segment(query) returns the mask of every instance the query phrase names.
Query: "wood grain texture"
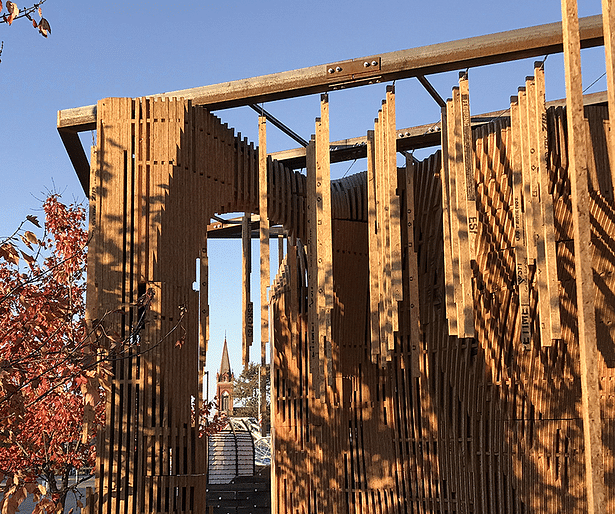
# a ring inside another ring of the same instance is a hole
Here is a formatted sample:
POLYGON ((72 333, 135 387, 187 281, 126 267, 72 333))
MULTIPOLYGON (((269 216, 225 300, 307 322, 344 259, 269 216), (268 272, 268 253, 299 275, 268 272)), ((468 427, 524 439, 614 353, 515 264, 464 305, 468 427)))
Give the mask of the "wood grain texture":
POLYGON ((570 179, 573 224, 580 366, 585 460, 587 500, 589 514, 603 512, 605 501, 601 411, 600 406, 600 383, 596 334, 592 259, 589 253, 591 242, 591 228, 589 216, 589 199, 587 170, 588 162, 587 136, 582 101, 580 38, 576 0, 562 0, 563 37, 564 45, 564 62, 566 74, 567 123, 569 139, 570 179))
POLYGON ((105 99, 99 103, 98 141, 92 154, 90 224, 92 239, 88 285, 88 320, 103 319, 107 332, 128 335, 138 329, 139 345, 115 362, 106 404, 107 424, 99 431, 96 494, 89 497, 91 512, 206 512, 207 451, 189 412, 193 398, 199 398, 207 337, 207 236, 191 237, 215 215, 233 212, 254 213, 288 233, 287 250, 271 287, 270 316, 273 439, 272 503, 276 513, 542 512, 549 514, 587 512, 583 397, 579 276, 589 280, 597 345, 594 357, 605 491, 601 513, 615 514, 613 481, 615 350, 615 209, 610 191, 605 106, 586 108, 591 138, 575 139, 594 159, 591 181, 585 187, 589 239, 581 253, 576 249, 578 200, 573 199, 574 158, 563 106, 541 111, 541 70, 534 70, 535 117, 528 116, 528 83, 511 102, 511 112, 469 132, 468 109, 464 115, 465 84, 455 88, 444 117, 443 149, 419 162, 408 156, 405 168, 398 169, 393 151, 393 90, 389 90, 368 142, 367 171, 335 180, 328 179, 328 100, 324 98, 308 156, 307 176, 267 157, 262 140, 258 150, 202 108, 181 100, 105 99), (546 306, 560 313, 561 337, 540 338, 539 320, 545 314, 533 259, 528 264, 526 234, 537 226, 546 244, 552 238, 553 252, 544 251, 545 269, 557 277, 546 306), (541 175, 536 177, 540 201, 529 217, 532 177, 525 177, 524 150, 531 126, 536 130, 541 175), (192 291, 195 258, 201 258, 201 292, 192 291), (474 207, 478 225, 472 241, 464 227, 474 207), (471 287, 462 288, 460 262, 470 265, 471 287), (401 299, 394 294, 396 259, 401 273, 401 299), (146 311, 137 302, 150 288, 154 298, 146 311), (471 312, 473 337, 466 337, 464 313, 471 312), (474 186, 474 204, 468 205, 468 181, 474 186), (589 261, 589 271, 580 269, 580 254, 589 261))

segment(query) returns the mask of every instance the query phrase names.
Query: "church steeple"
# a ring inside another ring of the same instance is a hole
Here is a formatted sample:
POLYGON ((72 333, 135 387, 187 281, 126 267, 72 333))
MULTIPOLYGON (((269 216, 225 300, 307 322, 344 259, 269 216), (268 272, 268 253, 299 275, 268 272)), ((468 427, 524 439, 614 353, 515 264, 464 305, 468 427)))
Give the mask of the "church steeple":
POLYGON ((216 395, 220 412, 229 415, 233 415, 233 381, 234 377, 231 369, 227 341, 225 337, 220 368, 217 377, 217 391, 216 395))
POLYGON ((231 374, 230 360, 229 359, 227 341, 225 336, 221 363, 219 371, 219 377, 221 378, 228 374, 229 378, 231 374))

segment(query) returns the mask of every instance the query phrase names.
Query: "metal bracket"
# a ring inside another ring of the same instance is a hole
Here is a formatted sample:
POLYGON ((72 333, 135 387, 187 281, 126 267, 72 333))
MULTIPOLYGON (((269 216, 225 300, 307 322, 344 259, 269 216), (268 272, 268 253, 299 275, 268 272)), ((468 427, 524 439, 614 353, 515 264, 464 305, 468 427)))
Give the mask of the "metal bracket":
POLYGON ((338 82, 346 80, 354 80, 379 74, 381 69, 381 58, 377 56, 366 58, 343 61, 329 64, 324 67, 325 73, 330 78, 332 82, 338 82))

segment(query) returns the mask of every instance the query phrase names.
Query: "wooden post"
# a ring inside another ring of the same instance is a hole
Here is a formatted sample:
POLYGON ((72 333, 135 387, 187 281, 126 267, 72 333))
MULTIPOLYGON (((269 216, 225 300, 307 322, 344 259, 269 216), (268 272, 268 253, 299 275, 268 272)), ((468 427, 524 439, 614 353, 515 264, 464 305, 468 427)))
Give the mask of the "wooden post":
POLYGON ((447 153, 448 167, 449 218, 451 241, 451 255, 452 273, 454 288, 454 304, 456 308, 455 316, 457 329, 453 335, 460 337, 465 337, 464 333, 463 296, 462 278, 460 272, 460 240, 459 235, 460 217, 458 203, 458 194, 457 189, 462 186, 458 185, 457 172, 459 158, 458 153, 460 149, 457 144, 461 137, 457 121, 457 110, 458 102, 454 99, 458 94, 458 87, 453 87, 453 98, 447 101, 447 135, 448 149, 447 153))
POLYGON ((549 191, 549 182, 547 165, 548 158, 547 116, 545 100, 545 78, 542 63, 538 62, 535 67, 536 119, 534 124, 537 132, 537 152, 539 156, 538 180, 541 220, 540 225, 542 229, 542 238, 544 246, 544 261, 546 290, 547 296, 546 301, 540 303, 547 308, 548 312, 541 313, 541 321, 547 324, 549 338, 541 340, 542 346, 552 346, 552 341, 561 339, 561 329, 559 287, 557 271, 557 259, 554 222, 554 213, 552 197, 549 191))
POLYGON ((309 368, 312 379, 313 392, 317 393, 320 389, 319 347, 318 345, 319 337, 318 310, 316 254, 317 238, 315 204, 316 206, 316 168, 315 135, 313 134, 306 150, 306 217, 307 266, 308 270, 308 300, 307 304, 308 316, 308 334, 309 368))
POLYGON ((604 41, 607 80, 608 98, 609 122, 609 129, 607 135, 607 141, 611 179, 611 190, 614 198, 615 196, 615 94, 615 7, 612 0, 602 0, 602 14, 604 41))
POLYGON ((244 367, 248 365, 250 358, 250 348, 253 342, 253 305, 251 301, 250 283, 251 271, 251 213, 245 211, 242 221, 242 278, 243 282, 242 295, 242 333, 243 343, 242 347, 243 351, 242 358, 244 367))
POLYGON ((562 0, 562 18, 566 83, 569 166, 574 234, 575 266, 578 320, 585 464, 586 472, 586 488, 589 514, 598 514, 604 512, 605 502, 599 376, 599 365, 596 341, 596 336, 591 236, 589 208, 587 156, 585 122, 583 104, 579 27, 576 0, 562 0))
POLYGON ((414 235, 416 214, 415 203, 415 181, 416 169, 412 157, 407 155, 406 158, 406 199, 407 221, 407 242, 408 292, 407 307, 409 310, 410 334, 411 372, 413 377, 420 377, 421 335, 419 300, 419 273, 414 235))
POLYGON ((378 118, 375 122, 375 190, 376 198, 379 247, 379 288, 380 292, 379 303, 379 321, 381 325, 380 336, 380 363, 383 368, 389 355, 388 348, 388 342, 392 335, 392 320, 390 303, 391 299, 390 292, 390 261, 388 252, 390 240, 387 240, 389 225, 388 208, 388 193, 386 169, 385 134, 384 128, 386 114, 385 109, 381 109, 378 114, 378 118))
POLYGON ((441 107, 441 143, 442 159, 440 179, 441 178, 443 238, 443 243, 445 283, 446 311, 449 335, 457 335, 457 319, 455 301, 455 285, 453 274, 453 266, 451 230, 451 206, 449 177, 450 173, 449 166, 449 143, 447 113, 447 106, 441 107))
POLYGON ((525 350, 531 350, 531 328, 528 273, 527 248, 525 217, 523 207, 523 197, 522 150, 522 141, 519 99, 515 96, 511 98, 510 116, 511 120, 511 146, 511 163, 513 178, 513 205, 514 235, 513 239, 516 265, 516 273, 519 301, 520 329, 521 342, 525 350))
POLYGON ((526 77, 526 96, 525 138, 524 159, 526 156, 528 165, 524 170, 529 187, 529 195, 524 197, 525 205, 530 206, 528 210, 531 216, 526 217, 528 224, 528 242, 535 258, 535 281, 538 292, 538 303, 539 329, 541 345, 545 347, 551 346, 550 315, 547 281, 546 258, 541 200, 540 183, 540 172, 541 174, 539 139, 537 97, 535 76, 526 77))
POLYGON ((329 131, 329 112, 328 95, 324 94, 321 97, 321 116, 316 123, 316 180, 315 189, 316 203, 315 207, 316 223, 316 244, 314 245, 316 252, 317 285, 319 337, 319 351, 320 398, 324 400, 324 384, 331 385, 332 379, 331 315, 333 308, 332 241, 330 182, 329 131))
POLYGON ((388 203, 389 247, 391 278, 390 288, 392 316, 392 332, 388 348, 389 352, 394 351, 394 333, 399 330, 398 312, 399 308, 398 302, 402 301, 403 295, 401 250, 400 213, 400 200, 397 193, 398 185, 396 139, 397 135, 396 128, 396 116, 395 89, 392 84, 386 88, 386 102, 382 110, 387 112, 385 118, 386 122, 383 127, 384 141, 384 147, 387 154, 385 159, 386 167, 385 171, 388 188, 387 199, 388 203))
POLYGON ((366 184, 368 209, 368 238, 369 260, 369 279, 370 301, 369 319, 371 344, 371 359, 373 363, 377 363, 380 350, 381 329, 379 312, 380 296, 380 248, 378 224, 378 209, 376 192, 377 184, 376 174, 375 133, 370 130, 367 134, 367 175, 366 184))
POLYGON ((476 258, 476 240, 478 232, 478 218, 476 204, 476 185, 474 175, 474 154, 473 150, 469 98, 469 86, 467 73, 460 73, 459 84, 459 99, 460 103, 462 154, 463 169, 459 169, 464 191, 460 198, 463 205, 465 200, 465 217, 462 221, 463 225, 460 229, 460 237, 463 244, 461 251, 465 254, 461 260, 464 264, 461 271, 463 279, 464 297, 464 329, 465 337, 470 338, 475 336, 474 319, 473 272, 473 263, 476 258), (467 240, 466 242, 463 231, 467 229, 467 240))
POLYGON ((260 288, 261 310, 261 348, 260 389, 261 400, 260 405, 261 427, 261 435, 266 436, 264 419, 266 411, 266 346, 269 339, 268 298, 267 291, 270 284, 269 239, 268 200, 267 180, 268 176, 268 162, 266 144, 266 120, 265 116, 259 116, 259 204, 260 226, 260 277, 261 281, 260 288))

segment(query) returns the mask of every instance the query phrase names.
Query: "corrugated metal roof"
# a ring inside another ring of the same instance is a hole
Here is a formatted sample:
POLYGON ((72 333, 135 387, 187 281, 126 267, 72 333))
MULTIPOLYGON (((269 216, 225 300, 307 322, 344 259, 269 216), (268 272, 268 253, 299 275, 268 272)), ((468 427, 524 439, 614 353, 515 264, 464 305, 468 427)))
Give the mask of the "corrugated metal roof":
POLYGON ((226 429, 209 437, 209 453, 208 460, 209 464, 208 483, 213 484, 225 484, 229 483, 238 476, 250 476, 254 475, 255 468, 254 459, 254 446, 251 434, 246 430, 241 430, 230 424, 226 429))

